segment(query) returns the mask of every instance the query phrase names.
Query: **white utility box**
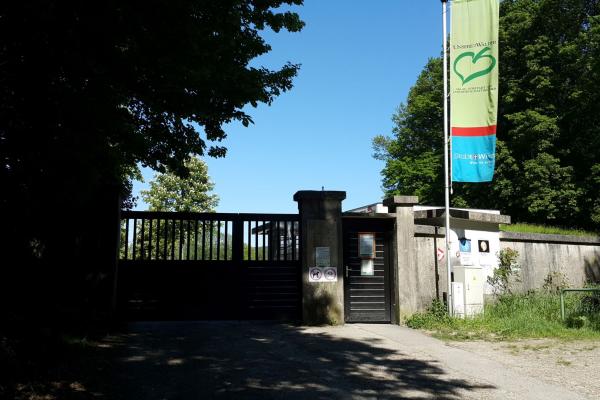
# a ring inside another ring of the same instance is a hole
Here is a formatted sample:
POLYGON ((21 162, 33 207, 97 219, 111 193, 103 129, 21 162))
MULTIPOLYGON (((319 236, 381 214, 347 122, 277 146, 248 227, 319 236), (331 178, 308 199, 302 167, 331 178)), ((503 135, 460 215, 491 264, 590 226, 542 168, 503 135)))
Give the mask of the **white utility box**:
POLYGON ((452 301, 453 305, 452 309, 453 315, 457 317, 464 318, 465 308, 464 297, 463 282, 452 282, 452 301))
POLYGON ((460 316, 471 317, 479 314, 483 312, 484 294, 484 285, 483 272, 481 266, 453 266, 454 281, 461 284, 463 290, 455 290, 456 294, 453 301, 455 310, 455 315, 460 316), (465 311, 460 312, 461 309, 465 311))

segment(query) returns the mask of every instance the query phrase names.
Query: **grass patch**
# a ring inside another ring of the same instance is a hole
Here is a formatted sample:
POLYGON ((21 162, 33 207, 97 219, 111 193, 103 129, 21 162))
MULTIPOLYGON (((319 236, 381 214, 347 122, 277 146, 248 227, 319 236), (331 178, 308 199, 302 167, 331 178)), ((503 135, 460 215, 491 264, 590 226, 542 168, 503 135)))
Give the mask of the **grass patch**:
POLYGON ((596 236, 600 235, 596 232, 587 231, 579 229, 556 227, 523 223, 517 223, 509 225, 500 224, 500 230, 505 232, 528 233, 553 234, 576 236, 596 236))
POLYGON ((539 351, 548 349, 552 347, 552 346, 548 344, 544 344, 534 345, 527 344, 522 347, 524 350, 528 350, 536 352, 539 351))
POLYGON ((407 325, 412 328, 421 329, 429 331, 436 337, 449 340, 472 340, 477 339, 494 340, 530 338, 589 339, 600 339, 600 308, 581 307, 589 303, 585 301, 586 295, 566 297, 566 307, 572 316, 578 318, 584 315, 586 323, 582 325, 572 326, 562 321, 560 315, 560 295, 538 292, 525 294, 517 294, 500 296, 496 301, 487 303, 484 309, 484 314, 473 318, 462 319, 449 317, 446 313, 445 307, 438 301, 434 302, 427 312, 415 314, 407 320, 407 325))

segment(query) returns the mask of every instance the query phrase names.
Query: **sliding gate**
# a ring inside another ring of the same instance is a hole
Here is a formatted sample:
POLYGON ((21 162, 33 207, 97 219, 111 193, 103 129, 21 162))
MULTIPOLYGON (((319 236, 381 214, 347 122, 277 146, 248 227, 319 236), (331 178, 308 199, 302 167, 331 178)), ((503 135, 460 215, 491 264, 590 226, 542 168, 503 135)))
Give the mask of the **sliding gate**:
POLYGON ((241 214, 123 211, 121 223, 121 237, 117 284, 118 307, 127 319, 300 319, 301 292, 299 217, 294 214, 241 214))

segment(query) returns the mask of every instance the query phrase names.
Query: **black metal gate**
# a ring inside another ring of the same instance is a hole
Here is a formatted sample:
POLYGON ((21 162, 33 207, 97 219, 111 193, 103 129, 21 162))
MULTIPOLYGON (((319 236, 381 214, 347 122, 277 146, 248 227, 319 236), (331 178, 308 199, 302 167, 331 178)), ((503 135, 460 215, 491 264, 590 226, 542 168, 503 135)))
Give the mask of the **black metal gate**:
POLYGON ((118 309, 129 319, 300 319, 301 287, 299 228, 299 217, 294 214, 239 214, 123 211, 121 222, 121 239, 117 285, 118 309))
POLYGON ((345 277, 344 281, 345 315, 346 322, 391 322, 391 287, 390 254, 391 230, 393 226, 393 220, 382 218, 366 218, 344 218, 343 224, 344 236, 344 259, 345 277))

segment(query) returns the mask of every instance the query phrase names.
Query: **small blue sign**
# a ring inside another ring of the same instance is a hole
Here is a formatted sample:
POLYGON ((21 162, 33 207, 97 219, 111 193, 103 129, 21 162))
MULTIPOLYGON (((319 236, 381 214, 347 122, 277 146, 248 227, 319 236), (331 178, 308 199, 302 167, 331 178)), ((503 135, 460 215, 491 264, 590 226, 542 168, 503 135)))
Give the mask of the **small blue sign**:
POLYGON ((459 240, 459 251, 462 252, 466 252, 470 253, 471 251, 471 241, 470 239, 462 238, 460 239, 459 240))

